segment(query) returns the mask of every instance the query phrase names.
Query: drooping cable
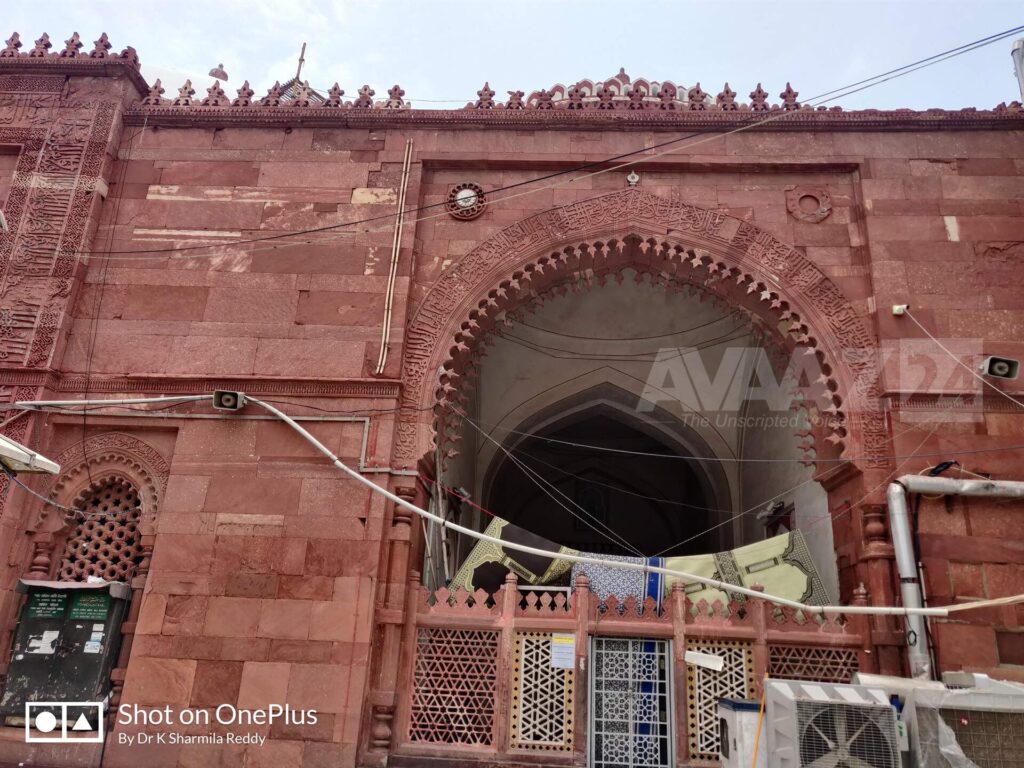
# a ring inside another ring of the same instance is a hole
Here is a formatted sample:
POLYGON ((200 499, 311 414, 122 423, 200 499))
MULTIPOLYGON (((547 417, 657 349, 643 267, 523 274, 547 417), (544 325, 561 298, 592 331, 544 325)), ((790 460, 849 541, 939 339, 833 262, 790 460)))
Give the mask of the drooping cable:
MULTIPOLYGON (((997 42, 1024 30, 1024 26, 1019 26, 942 52, 870 78, 812 97, 803 103, 808 107, 817 106, 866 89, 997 42)), ((257 238, 250 238, 224 243, 211 243, 170 248, 110 252, 105 254, 81 250, 71 255, 139 259, 151 254, 177 253, 261 243, 286 238, 331 231, 392 218, 394 213, 379 215, 358 220, 257 238)), ((676 148, 662 152, 646 155, 639 159, 621 163, 617 161, 677 144, 700 135, 704 131, 698 131, 649 146, 535 178, 488 190, 487 194, 506 191, 522 186, 541 182, 598 166, 606 166, 610 163, 618 163, 612 168, 599 167, 595 172, 569 179, 569 183, 612 171, 616 171, 676 152, 676 148)), ((734 129, 694 142, 698 144, 757 127, 800 113, 800 110, 785 110, 761 119, 755 119, 734 129)), ((553 188, 556 184, 505 196, 488 203, 489 205, 553 188)), ((411 213, 443 207, 446 203, 436 203, 405 210, 411 213)), ((446 210, 433 215, 409 220, 411 224, 447 215, 446 210)), ((271 248, 289 247, 303 243, 295 243, 271 248)))

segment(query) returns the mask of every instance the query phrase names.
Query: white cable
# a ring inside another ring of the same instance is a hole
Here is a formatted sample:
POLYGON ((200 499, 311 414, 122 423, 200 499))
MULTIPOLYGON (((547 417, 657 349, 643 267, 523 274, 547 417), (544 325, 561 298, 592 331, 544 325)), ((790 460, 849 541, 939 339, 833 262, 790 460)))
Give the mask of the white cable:
MULTIPOLYGON (((916 615, 948 617, 949 613, 994 606, 1024 603, 1024 594, 1015 595, 946 607, 913 609, 889 606, 845 606, 837 605, 815 606, 698 575, 672 569, 545 550, 493 537, 448 521, 401 498, 349 467, 294 419, 270 404, 247 395, 245 400, 261 407, 287 424, 330 460, 334 466, 356 481, 401 507, 469 537, 501 546, 507 549, 545 557, 646 573, 653 572, 675 577, 685 582, 699 583, 730 593, 743 595, 813 614, 916 615)), ((212 395, 152 398, 136 398, 102 401, 49 401, 44 404, 129 404, 168 401, 193 401, 212 400, 212 395)), ((45 401, 18 401, 15 405, 32 406, 45 401)))
MULTIPOLYGON (((767 593, 682 571, 649 565, 607 560, 584 555, 575 555, 527 546, 488 535, 445 520, 426 510, 422 509, 380 486, 346 465, 315 437, 288 415, 271 405, 253 397, 247 397, 247 401, 263 408, 281 419, 331 461, 334 466, 353 479, 399 506, 412 512, 472 538, 498 545, 506 549, 550 558, 633 571, 661 573, 691 583, 700 583, 729 593, 738 594, 814 614, 916 615, 948 617, 949 609, 944 607, 930 608, 909 608, 886 606, 848 606, 836 605, 814 606, 767 593)), ((1001 605, 1024 602, 1024 594, 952 607, 958 611, 986 607, 991 603, 1001 605)))
POLYGON ((912 314, 908 308, 904 310, 904 314, 911 319, 920 330, 956 363, 961 367, 968 371, 972 376, 993 390, 1023 409, 1024 403, 1004 391, 985 378, 970 366, 963 362, 927 330, 912 314))

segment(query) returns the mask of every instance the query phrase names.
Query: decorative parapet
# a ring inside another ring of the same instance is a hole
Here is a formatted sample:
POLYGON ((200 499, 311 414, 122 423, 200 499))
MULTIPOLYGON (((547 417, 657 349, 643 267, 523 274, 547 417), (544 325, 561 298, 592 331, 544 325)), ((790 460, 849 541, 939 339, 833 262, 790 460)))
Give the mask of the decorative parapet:
POLYGON ((137 52, 129 45, 116 54, 105 32, 89 50, 76 33, 56 48, 45 33, 29 48, 15 32, 0 50, 0 72, 106 74, 110 65, 126 67, 140 95, 137 104, 125 112, 126 124, 193 125, 233 123, 243 125, 366 125, 453 125, 534 128, 573 125, 657 128, 663 127, 717 130, 771 118, 762 128, 771 130, 925 128, 1018 128, 1024 113, 1020 102, 1002 103, 993 109, 865 110, 845 111, 841 106, 810 106, 799 101, 799 93, 788 82, 773 104, 771 94, 759 82, 743 101, 727 82, 719 92, 705 91, 699 82, 688 88, 669 80, 631 79, 623 70, 603 82, 585 79, 571 85, 558 84, 528 93, 512 89, 504 102, 495 101, 495 92, 487 82, 462 109, 413 109, 400 85, 393 85, 380 100, 369 85, 361 86, 352 100, 343 99, 345 92, 337 83, 324 95, 302 82, 275 83, 263 97, 256 97, 247 80, 232 99, 217 82, 204 89, 206 97, 194 98, 200 85, 187 82, 164 97, 166 86, 157 81, 150 86, 141 77, 137 52))
POLYGON ((110 75, 118 71, 127 71, 129 78, 142 98, 150 89, 140 72, 140 61, 136 50, 131 46, 125 46, 119 53, 114 51, 106 32, 93 42, 91 49, 81 41, 80 35, 75 31, 62 45, 54 46, 48 34, 44 33, 29 46, 22 41, 19 33, 13 32, 0 49, 0 72, 24 74, 65 74, 73 72, 86 76, 110 75))

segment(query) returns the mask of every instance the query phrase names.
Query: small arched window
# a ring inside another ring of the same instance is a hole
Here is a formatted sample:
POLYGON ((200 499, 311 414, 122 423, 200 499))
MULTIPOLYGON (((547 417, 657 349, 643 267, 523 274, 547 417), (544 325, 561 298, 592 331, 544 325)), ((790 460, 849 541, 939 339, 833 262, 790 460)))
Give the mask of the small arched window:
POLYGON ((141 537, 139 525, 142 510, 138 492, 132 484, 118 476, 109 476, 95 481, 69 505, 84 512, 84 516, 77 521, 68 538, 58 572, 59 581, 85 581, 91 576, 110 581, 129 582, 142 558, 141 537))

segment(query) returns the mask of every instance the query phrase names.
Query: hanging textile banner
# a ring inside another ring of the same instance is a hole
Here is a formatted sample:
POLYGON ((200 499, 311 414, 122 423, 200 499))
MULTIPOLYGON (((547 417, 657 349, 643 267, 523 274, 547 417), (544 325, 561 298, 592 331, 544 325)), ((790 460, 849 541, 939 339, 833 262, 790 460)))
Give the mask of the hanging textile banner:
MULTIPOLYGON (((831 601, 811 556, 802 532, 797 530, 732 550, 715 554, 665 558, 665 567, 749 588, 756 583, 762 585, 769 594, 812 605, 828 605, 831 601)), ((709 603, 719 600, 726 603, 731 596, 720 590, 696 582, 686 585, 687 597, 694 602, 704 600, 709 603)), ((676 577, 667 576, 665 588, 670 588, 676 577)), ((742 603, 745 598, 734 594, 733 598, 742 603)))
MULTIPOLYGON (((584 574, 589 578, 589 589, 603 603, 609 596, 615 596, 620 602, 628 597, 635 597, 639 603, 648 597, 654 598, 659 608, 664 590, 664 575, 659 573, 646 573, 639 571, 617 569, 611 566, 582 563, 572 563, 571 584, 575 585, 577 575, 584 574)), ((645 558, 637 557, 595 554, 591 556, 612 561, 663 567, 664 559, 659 557, 645 558)))
MULTIPOLYGON (((680 557, 646 558, 596 554, 590 556, 609 561, 626 562, 678 570, 744 587, 761 584, 769 594, 813 605, 825 605, 831 602, 801 532, 797 530, 725 552, 680 557)), ((561 580, 571 572, 571 585, 580 572, 588 576, 591 590, 602 602, 613 595, 620 601, 631 596, 640 601, 652 596, 659 604, 677 578, 656 573, 617 569, 612 566, 577 563, 514 551, 490 542, 477 542, 448 587, 472 591, 482 588, 490 594, 498 590, 510 570, 516 573, 521 583, 539 586, 561 580)), ((567 554, 581 554, 571 548, 563 547, 495 516, 483 533, 503 540, 567 554)), ((686 584, 687 597, 692 601, 728 602, 731 595, 700 583, 686 584)), ((734 596, 738 602, 744 602, 743 596, 734 596)))
MULTIPOLYGON (((572 566, 571 562, 507 549, 491 542, 480 541, 470 552, 449 585, 450 589, 463 588, 471 592, 481 588, 492 594, 503 585, 506 575, 510 570, 516 573, 521 583, 536 585, 549 583, 567 574, 572 566)), ((494 517, 485 530, 484 534, 510 542, 567 554, 579 554, 576 550, 563 547, 512 524, 502 518, 494 517)))

